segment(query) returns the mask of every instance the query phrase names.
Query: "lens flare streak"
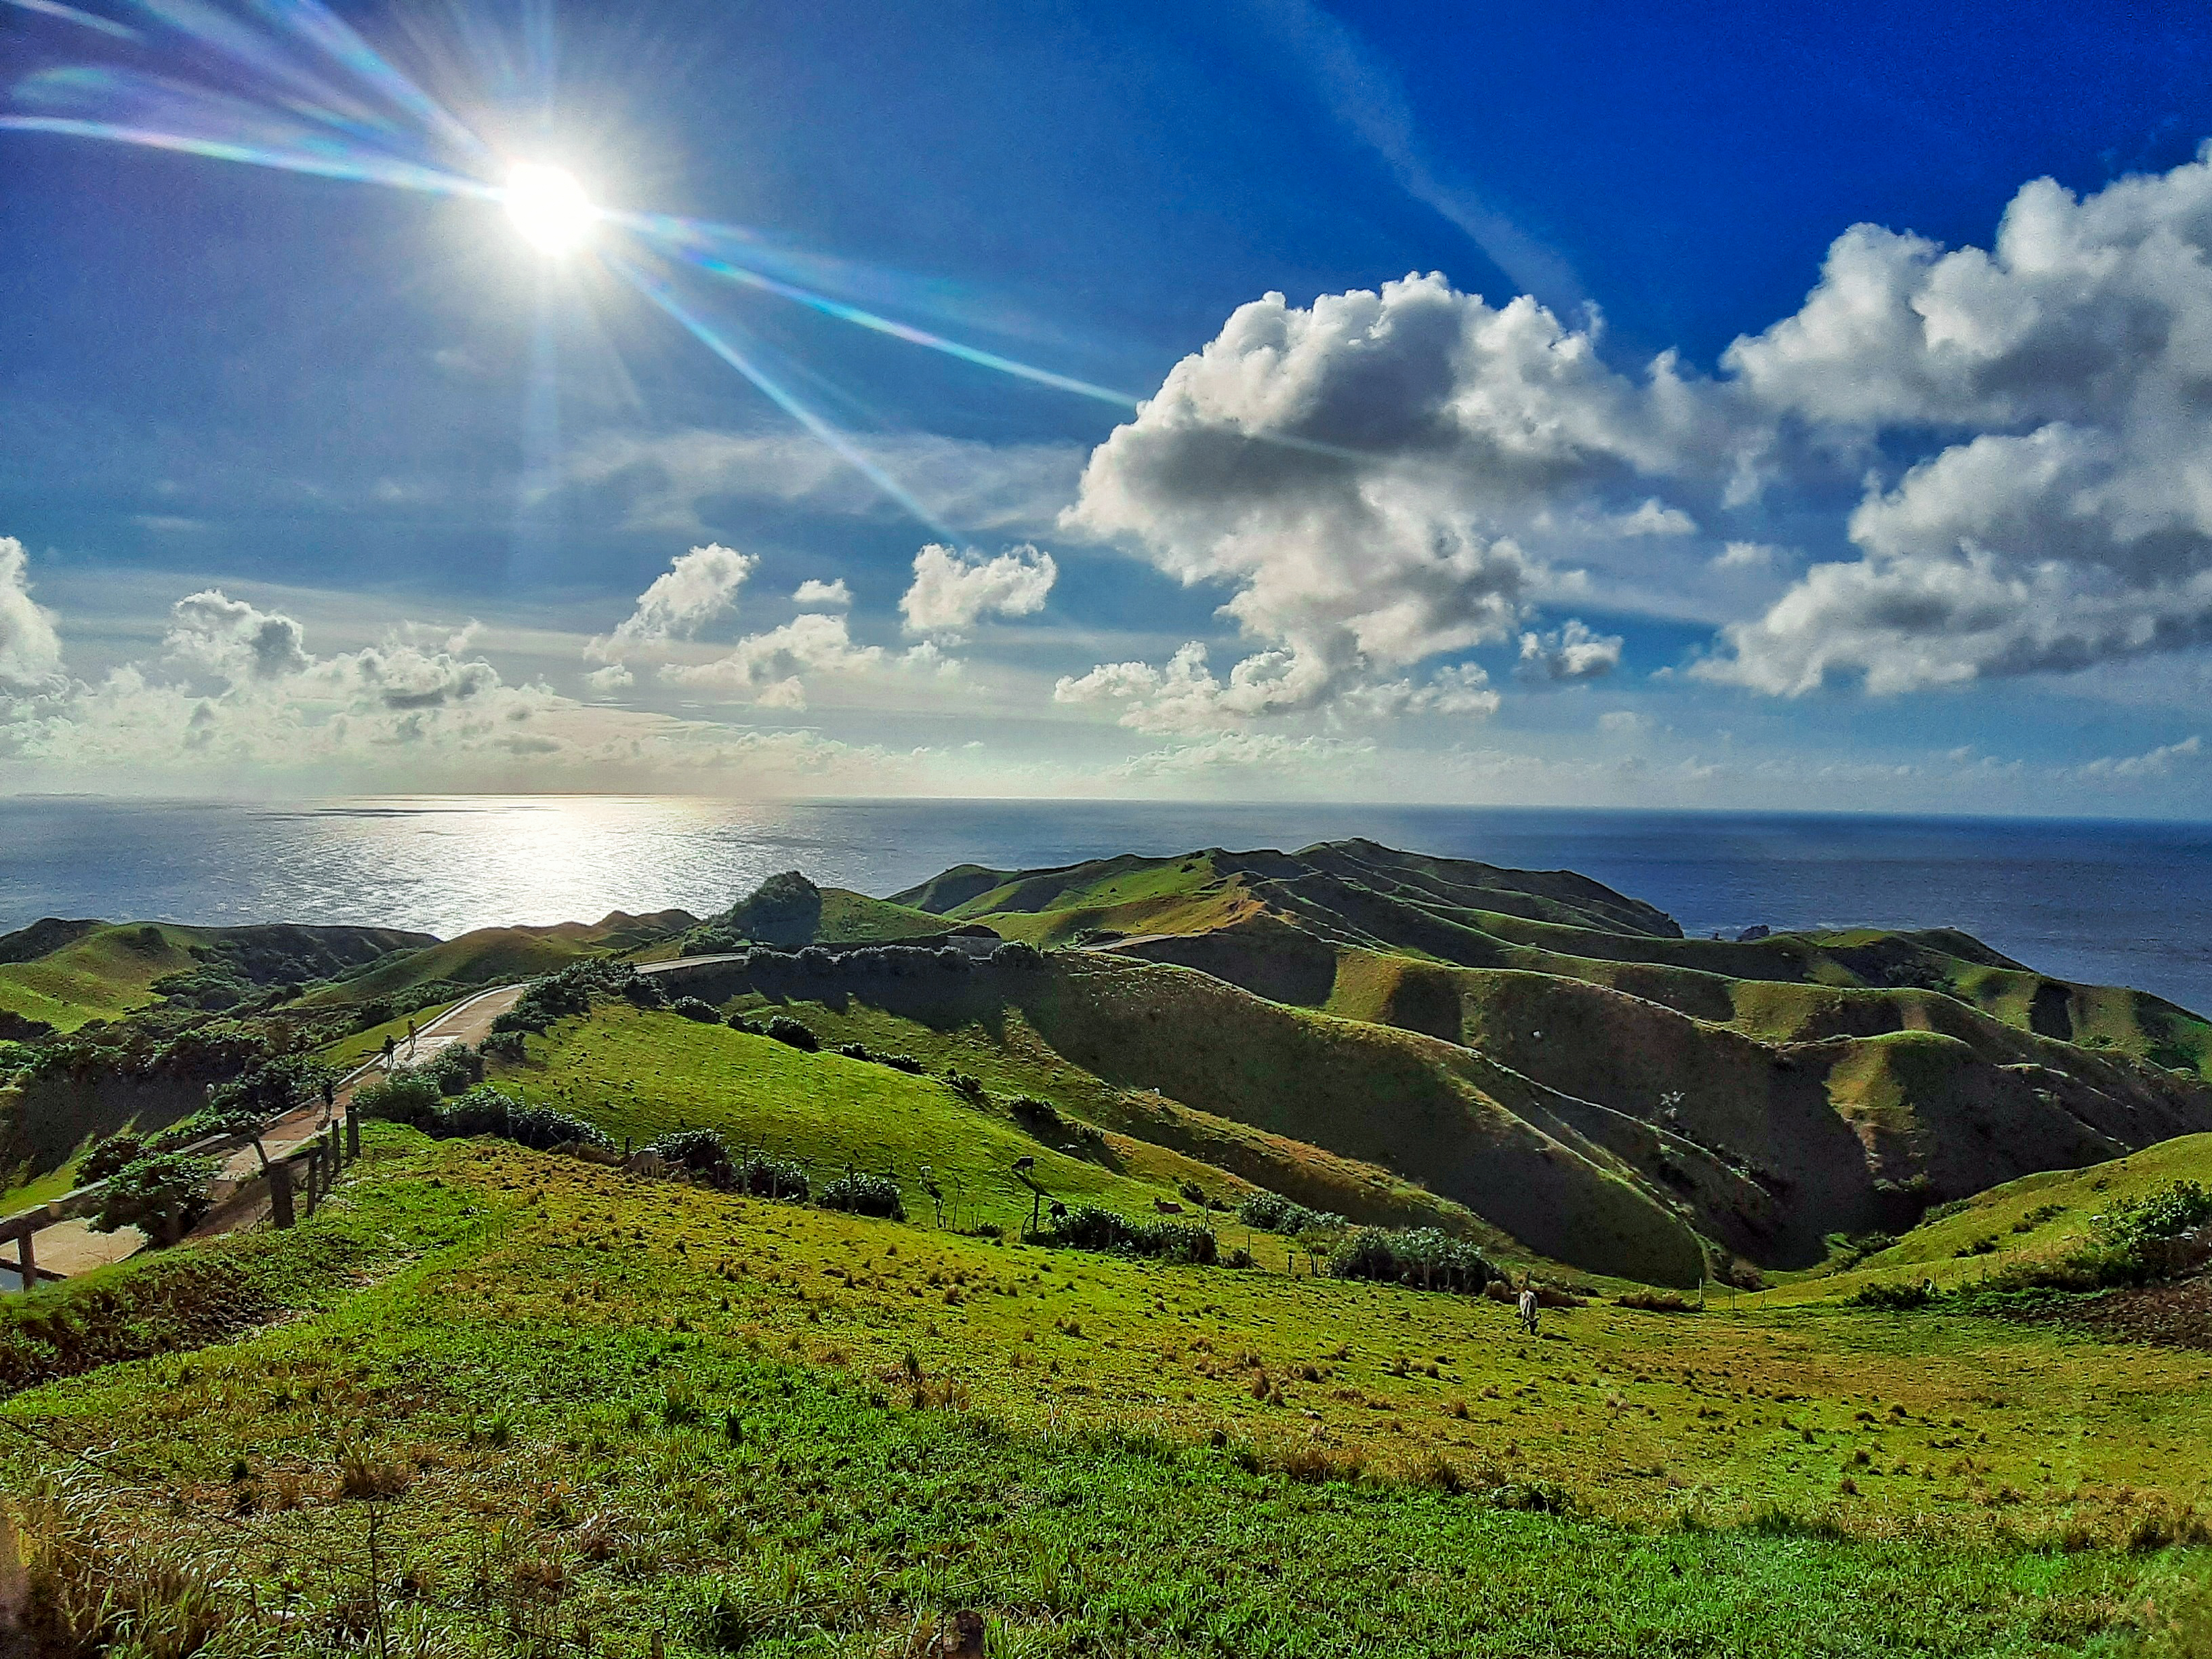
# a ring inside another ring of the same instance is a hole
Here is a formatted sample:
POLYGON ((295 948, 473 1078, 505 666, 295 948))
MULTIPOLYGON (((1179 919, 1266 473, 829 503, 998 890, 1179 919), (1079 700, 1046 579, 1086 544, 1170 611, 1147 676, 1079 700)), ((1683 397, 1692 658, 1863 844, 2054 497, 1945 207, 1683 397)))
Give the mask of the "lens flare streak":
POLYGON ((683 305, 665 283, 620 258, 608 257, 606 265, 671 317, 714 354, 738 372, 793 420, 871 481, 884 495, 945 540, 957 544, 962 540, 946 528, 908 492, 839 430, 809 408, 720 332, 683 305))
POLYGON ((613 216, 619 222, 664 246, 695 267, 732 282, 771 294, 848 323, 1012 376, 1128 409, 1137 408, 1138 400, 1130 395, 978 349, 885 317, 718 258, 697 246, 698 229, 689 222, 669 216, 633 213, 613 216))

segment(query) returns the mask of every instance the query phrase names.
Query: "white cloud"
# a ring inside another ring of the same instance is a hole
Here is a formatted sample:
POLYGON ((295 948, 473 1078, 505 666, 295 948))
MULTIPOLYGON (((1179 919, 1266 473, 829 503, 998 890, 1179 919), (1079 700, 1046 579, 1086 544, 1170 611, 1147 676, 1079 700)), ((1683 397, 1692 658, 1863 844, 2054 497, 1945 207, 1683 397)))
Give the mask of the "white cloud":
POLYGON ((607 694, 633 687, 635 683, 635 675, 629 666, 621 663, 613 663, 586 675, 586 683, 594 691, 607 694))
POLYGON ((940 544, 924 545, 913 562, 913 581, 899 603, 905 628, 909 633, 957 638, 988 613, 1014 617, 1033 614, 1042 608, 1057 578, 1057 567, 1051 556, 1025 544, 987 560, 964 555, 940 544))
POLYGON ((1780 551, 1771 544, 1744 540, 1728 542, 1721 552, 1710 562, 1716 569, 1738 569, 1754 570, 1770 568, 1780 551))
POLYGON ((1547 633, 1527 632, 1521 638, 1516 678, 1540 683, 1583 683, 1607 677, 1620 665, 1624 639, 1618 635, 1601 635, 1578 618, 1570 618, 1559 629, 1547 633))
POLYGON ((842 578, 826 582, 815 579, 804 580, 792 595, 794 603, 803 607, 847 607, 853 603, 853 595, 842 578))
POLYGON ((2111 778, 2136 779, 2170 776, 2179 763, 2197 761, 2205 753, 2201 736, 2194 735, 2132 757, 2101 757, 2084 764, 2079 770, 2087 779, 2111 778))
POLYGON ((1240 307, 1212 343, 1174 367, 1159 392, 1093 454, 1067 526, 1136 550, 1183 582, 1221 582, 1234 590, 1224 609, 1262 648, 1249 662, 1273 690, 1273 711, 1319 707, 1428 658, 1510 637, 1535 594, 1562 586, 1543 546, 1601 535, 1679 533, 1688 518, 1650 494, 1644 475, 1729 471, 1746 441, 1665 356, 1637 381, 1605 366, 1593 341, 1525 296, 1498 309, 1431 275, 1292 307, 1279 294, 1240 307))
POLYGON ((1654 723, 1649 716, 1635 711, 1617 709, 1605 712, 1599 716, 1595 723, 1599 731, 1609 736, 1620 738, 1632 738, 1644 736, 1652 730, 1654 723))
POLYGON ((27 556, 18 538, 0 536, 0 690, 27 690, 40 686, 59 672, 63 655, 52 615, 30 598, 27 556))
POLYGON ((691 637, 704 625, 735 610, 738 591, 757 562, 757 557, 714 543, 695 547, 681 556, 638 597, 634 611, 608 635, 592 640, 585 649, 587 659, 615 662, 629 654, 664 646, 672 640, 691 637))
POLYGON ((1374 744, 1316 736, 1291 738, 1279 732, 1221 732, 1198 742, 1170 746, 1135 756, 1109 769, 1109 776, 1131 780, 1184 779, 1227 772, 1261 772, 1280 782, 1287 774, 1328 775, 1340 780, 1346 767, 1370 759, 1375 753, 1374 744))
POLYGON ((846 617, 806 612, 778 628, 738 640, 726 655, 702 665, 667 665, 660 670, 663 679, 690 687, 744 695, 772 707, 796 709, 805 707, 803 677, 811 674, 858 674, 883 666, 889 654, 880 647, 854 645, 846 617))
POLYGON ((1723 362, 1759 404, 1844 438, 1892 431, 1929 433, 1948 446, 1912 466, 1893 488, 1871 487, 1849 524, 1857 560, 1815 565, 1762 617, 1725 630, 1728 653, 1698 665, 1705 676, 1791 696, 1836 678, 1862 674, 1870 692, 1898 692, 1994 676, 2058 672, 2212 640, 2212 151, 2163 175, 2125 178, 2081 199, 2047 179, 2024 186, 2008 209, 1992 248, 1944 251, 1928 240, 1861 225, 1832 245, 1819 284, 1800 313, 1731 347, 1723 362))
POLYGON ((301 672, 309 665, 301 624, 287 615, 262 611, 247 602, 229 599, 220 589, 210 589, 185 597, 173 606, 170 627, 163 643, 167 655, 173 659, 213 672, 232 684, 282 678, 301 672))

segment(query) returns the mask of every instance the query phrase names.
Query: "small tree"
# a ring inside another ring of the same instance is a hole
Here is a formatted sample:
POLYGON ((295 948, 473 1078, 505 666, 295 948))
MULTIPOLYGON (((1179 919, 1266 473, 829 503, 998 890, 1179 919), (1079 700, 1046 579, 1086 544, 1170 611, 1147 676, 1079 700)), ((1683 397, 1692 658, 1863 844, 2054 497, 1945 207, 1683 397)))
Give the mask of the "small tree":
POLYGON ((134 1224, 157 1243, 173 1243, 205 1214, 210 1204, 207 1188, 217 1173, 216 1164, 206 1158, 173 1152, 146 1154, 123 1167, 107 1183, 100 1212, 88 1222, 94 1231, 109 1233, 134 1224))

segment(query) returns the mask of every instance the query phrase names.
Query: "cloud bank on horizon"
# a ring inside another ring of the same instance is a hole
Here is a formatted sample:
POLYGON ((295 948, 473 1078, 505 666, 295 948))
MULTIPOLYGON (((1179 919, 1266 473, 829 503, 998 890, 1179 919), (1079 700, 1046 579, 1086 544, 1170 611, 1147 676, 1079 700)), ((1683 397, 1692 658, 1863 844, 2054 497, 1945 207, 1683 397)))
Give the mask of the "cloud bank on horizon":
MULTIPOLYGON (((0 761, 32 781, 295 774, 385 783, 397 777, 848 790, 1230 787, 1324 793, 1358 778, 1405 791, 1790 795, 1817 777, 1850 793, 1886 779, 1891 796, 2195 777, 2202 740, 2168 731, 2137 752, 2029 761, 1956 744, 1883 759, 1736 735, 1793 707, 1926 708, 1987 681, 2084 685, 2139 706, 2190 707, 2212 629, 2212 148, 2191 162, 2077 195, 2045 178, 2017 191, 1986 249, 1858 224, 1835 238, 1801 307, 1727 347, 1706 374, 1674 351, 1618 362, 1595 310, 1571 322, 1527 294, 1496 305, 1432 272, 1295 303, 1273 292, 1243 304, 1085 459, 1062 444, 897 441, 943 473, 968 533, 997 533, 995 550, 931 540, 915 551, 898 593, 707 536, 677 553, 633 601, 516 679, 470 631, 398 626, 373 641, 319 657, 295 617, 210 585, 174 600, 156 649, 72 674, 69 617, 39 599, 27 549, 0 537, 0 761), (1106 616, 1128 560, 1218 605, 1201 638, 1106 616), (1508 744, 1492 734, 1515 716, 1528 732, 1575 724, 1574 745, 1508 744), (751 598, 765 562, 786 598, 751 598), (2141 676, 2161 660, 2185 671, 2169 684, 2141 676), (1651 712, 1594 700, 1652 697, 1651 712)), ((602 431, 576 446, 571 483, 624 486, 632 527, 668 535, 703 528, 702 500, 750 492, 863 517, 880 506, 818 449, 776 435, 602 431)))

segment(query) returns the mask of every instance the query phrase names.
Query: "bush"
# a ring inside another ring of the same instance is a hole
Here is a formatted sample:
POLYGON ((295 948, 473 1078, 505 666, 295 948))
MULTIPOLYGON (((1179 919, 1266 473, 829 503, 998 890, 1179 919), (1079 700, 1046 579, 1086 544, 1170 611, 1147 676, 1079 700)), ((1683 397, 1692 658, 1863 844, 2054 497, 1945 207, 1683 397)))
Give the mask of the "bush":
POLYGON ((1000 945, 992 952, 991 960, 995 966, 1024 969, 1034 969, 1042 964, 1042 954, 1036 946, 1018 939, 1000 945))
POLYGON ((1084 1205, 1055 1219, 1052 1226, 1036 1236, 1038 1242, 1054 1246, 1121 1253, 1172 1261, 1212 1265, 1218 1261, 1218 1242, 1211 1229, 1200 1224, 1167 1220, 1133 1220, 1103 1206, 1084 1205))
POLYGON ((671 1006, 672 1011, 681 1017, 704 1024, 720 1024, 721 1017, 718 1010, 710 1004, 696 997, 685 996, 677 999, 671 1006))
POLYGON ((1364 1227, 1341 1243, 1328 1258, 1328 1271, 1334 1277, 1398 1283, 1418 1288, 1480 1293, 1498 1273, 1474 1246, 1435 1229, 1394 1230, 1364 1227))
POLYGON ((1343 1227, 1346 1218, 1333 1212, 1316 1211, 1272 1193, 1261 1192, 1249 1196, 1238 1207, 1238 1218, 1247 1227, 1296 1237, 1343 1227))
POLYGON ((727 1017, 726 1023, 729 1029, 748 1035, 763 1036, 766 1034, 765 1026, 742 1013, 734 1012, 727 1017))
POLYGON ((494 1032, 487 1036, 481 1046, 480 1053, 488 1060, 496 1060, 509 1063, 519 1063, 526 1060, 527 1052, 525 1034, 516 1030, 494 1032))
POLYGON ((797 1164, 756 1154, 748 1157, 738 1170, 738 1188, 750 1195, 802 1202, 810 1196, 811 1184, 806 1172, 797 1164))
POLYGON ((957 971, 965 971, 972 966, 972 959, 967 952, 957 947, 948 945, 934 952, 936 961, 939 967, 957 971))
POLYGON ((209 1092, 209 1106, 217 1109, 247 1113, 264 1121, 279 1116, 297 1103, 316 1098, 326 1085, 334 1085, 340 1074, 333 1068, 307 1055, 293 1054, 253 1061, 234 1080, 218 1085, 209 1092))
POLYGON ((945 1083, 954 1093, 975 1105, 983 1105, 988 1098, 986 1088, 978 1078, 951 1069, 944 1076, 945 1083))
POLYGON ((88 1223, 94 1231, 111 1232, 134 1224, 158 1242, 179 1237, 206 1213, 210 1202, 207 1188, 217 1173, 217 1164, 207 1158, 170 1152, 147 1153, 125 1164, 109 1180, 100 1212, 88 1223))
POLYGON ((356 1112, 362 1116, 406 1124, 424 1129, 441 1109, 443 1097, 436 1084, 413 1069, 403 1068, 359 1090, 354 1097, 356 1112))
POLYGON ((1646 1311, 1677 1313, 1698 1312, 1698 1305, 1674 1291, 1643 1291, 1625 1293, 1615 1298, 1616 1305, 1646 1311))
POLYGON ((416 1070, 437 1086, 442 1095, 451 1097, 462 1095, 483 1080, 485 1068, 482 1054, 466 1045, 455 1043, 444 1048, 416 1070))
POLYGON ((1940 1294, 1929 1285, 1923 1282, 1917 1284, 1894 1283, 1871 1283, 1861 1287, 1850 1299, 1855 1305, 1876 1310, 1891 1311, 1907 1311, 1927 1307, 1938 1299, 1940 1294))
POLYGON ((603 1149, 611 1148, 611 1140, 603 1131, 587 1121, 551 1108, 510 1102, 502 1127, 484 1130, 537 1150, 548 1150, 564 1146, 589 1146, 603 1149))
POLYGON ((1010 1102, 1008 1109, 1015 1116, 1039 1129, 1056 1129, 1061 1126, 1062 1121, 1060 1115, 1053 1103, 1032 1097, 1021 1096, 1010 1102))
POLYGON ((769 1020, 764 1035, 805 1052, 817 1052, 820 1047, 819 1038, 805 1024, 790 1016, 778 1015, 769 1020))
POLYGON ((863 1044, 854 1042, 840 1044, 836 1051, 840 1055, 857 1060, 866 1061, 873 1058, 863 1044))
POLYGON ((876 1055, 878 1062, 892 1069, 912 1075, 921 1075, 927 1070, 921 1062, 905 1054, 876 1055))
POLYGON ((848 1172, 827 1183, 815 1201, 823 1207, 903 1222, 906 1217, 897 1183, 885 1176, 860 1172, 848 1172))
POLYGON ((81 1162, 75 1178, 82 1186, 107 1179, 139 1158, 146 1149, 143 1138, 126 1131, 111 1135, 91 1150, 81 1162))
POLYGON ((714 1185, 726 1191, 737 1185, 737 1167, 719 1132, 704 1128, 678 1131, 662 1136, 645 1149, 659 1156, 668 1168, 681 1168, 707 1179, 714 1185))

